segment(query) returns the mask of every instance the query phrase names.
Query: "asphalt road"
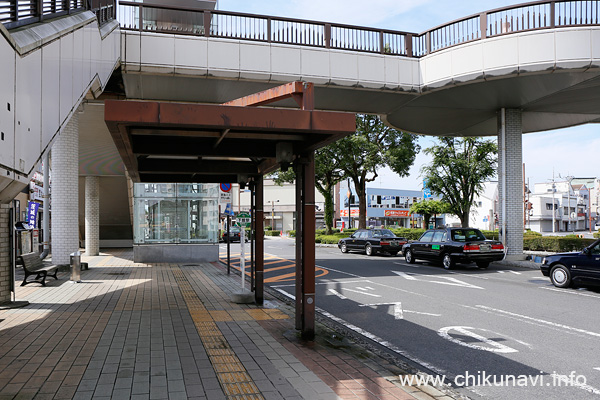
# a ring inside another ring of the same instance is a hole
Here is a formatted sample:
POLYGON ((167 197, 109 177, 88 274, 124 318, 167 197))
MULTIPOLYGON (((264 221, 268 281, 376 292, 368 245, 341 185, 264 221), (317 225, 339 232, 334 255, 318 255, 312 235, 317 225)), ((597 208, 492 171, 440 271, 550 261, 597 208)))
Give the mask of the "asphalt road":
MULTIPOLYGON (((557 289, 537 270, 500 267, 493 264, 485 271, 471 266, 459 266, 451 271, 426 263, 407 264, 402 257, 379 256, 369 257, 359 253, 342 254, 337 248, 318 247, 316 251, 317 264, 321 272, 317 274, 317 307, 352 328, 384 344, 389 349, 420 365, 422 369, 438 379, 442 377, 459 392, 472 398, 515 399, 600 399, 600 324, 598 314, 600 306, 600 290, 557 289)), ((270 239, 265 242, 265 253, 292 261, 295 254, 294 241, 287 239, 270 239)), ((271 288, 294 295, 293 277, 281 268, 268 274, 271 288), (274 278, 277 272, 286 278, 274 278)))

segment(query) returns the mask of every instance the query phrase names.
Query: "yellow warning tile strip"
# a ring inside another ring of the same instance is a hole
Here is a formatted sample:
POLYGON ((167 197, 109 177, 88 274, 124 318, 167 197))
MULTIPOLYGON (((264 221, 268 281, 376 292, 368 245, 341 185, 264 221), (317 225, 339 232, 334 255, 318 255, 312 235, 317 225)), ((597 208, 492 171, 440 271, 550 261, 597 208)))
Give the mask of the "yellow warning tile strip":
POLYGON ((216 324, 215 320, 226 321, 233 321, 232 316, 225 311, 208 311, 198 297, 184 274, 179 267, 173 266, 172 272, 179 287, 209 358, 218 378, 224 393, 229 400, 265 400, 256 385, 216 324), (213 319, 213 315, 221 319, 213 319))

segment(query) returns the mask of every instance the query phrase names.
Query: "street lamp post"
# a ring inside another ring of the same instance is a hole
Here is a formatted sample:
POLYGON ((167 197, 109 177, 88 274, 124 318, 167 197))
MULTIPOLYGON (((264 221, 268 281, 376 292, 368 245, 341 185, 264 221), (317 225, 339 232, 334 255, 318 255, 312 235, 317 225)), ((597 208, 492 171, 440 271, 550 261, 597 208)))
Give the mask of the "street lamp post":
POLYGON ((274 203, 277 202, 278 204, 279 200, 279 199, 275 200, 270 200, 272 206, 271 219, 271 226, 272 230, 275 230, 274 219, 274 203))

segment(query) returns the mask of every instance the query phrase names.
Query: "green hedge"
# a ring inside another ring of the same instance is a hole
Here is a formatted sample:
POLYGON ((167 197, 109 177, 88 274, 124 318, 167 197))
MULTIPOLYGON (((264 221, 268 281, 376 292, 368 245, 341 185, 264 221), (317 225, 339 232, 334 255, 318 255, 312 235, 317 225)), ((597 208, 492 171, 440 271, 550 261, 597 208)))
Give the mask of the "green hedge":
POLYGON ((263 233, 265 233, 265 236, 269 236, 278 237, 280 236, 280 231, 267 230, 263 233))
POLYGON ((578 251, 594 242, 595 239, 591 239, 579 238, 573 235, 569 235, 564 237, 553 236, 539 237, 525 237, 523 243, 524 250, 556 252, 563 252, 578 251))

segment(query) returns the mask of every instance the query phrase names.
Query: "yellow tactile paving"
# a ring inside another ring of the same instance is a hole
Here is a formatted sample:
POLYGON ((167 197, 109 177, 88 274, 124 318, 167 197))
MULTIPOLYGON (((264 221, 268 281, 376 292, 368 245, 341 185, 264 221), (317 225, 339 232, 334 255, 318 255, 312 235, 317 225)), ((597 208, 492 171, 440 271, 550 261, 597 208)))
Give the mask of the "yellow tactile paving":
MULTIPOLYGON (((173 267, 172 272, 187 305, 200 337, 225 394, 229 400, 236 400, 241 399, 248 395, 250 399, 265 400, 256 386, 222 333, 213 321, 234 321, 233 316, 226 310, 214 310, 208 311, 197 296, 188 280, 179 267, 173 267), (234 371, 230 370, 230 366, 235 367, 234 371)), ((243 315, 236 311, 233 315, 243 315)))

